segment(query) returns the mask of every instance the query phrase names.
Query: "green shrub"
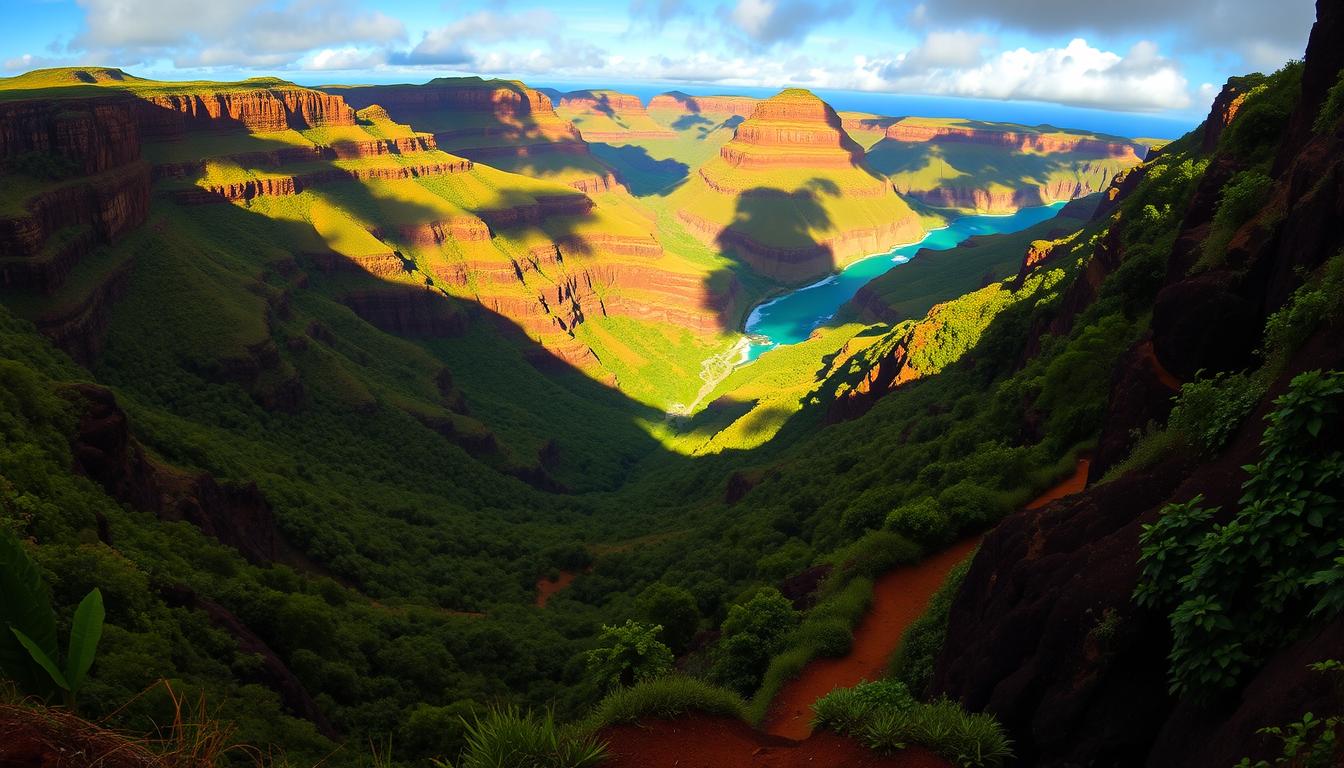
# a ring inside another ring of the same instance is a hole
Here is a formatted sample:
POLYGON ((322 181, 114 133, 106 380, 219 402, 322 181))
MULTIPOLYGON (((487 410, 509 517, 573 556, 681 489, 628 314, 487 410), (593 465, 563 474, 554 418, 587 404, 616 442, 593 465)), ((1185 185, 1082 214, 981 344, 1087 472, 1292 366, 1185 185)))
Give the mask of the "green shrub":
POLYGON ((599 646, 587 652, 586 657, 589 672, 599 685, 609 689, 648 681, 670 674, 674 660, 669 648, 656 638, 663 628, 658 625, 647 625, 628 620, 621 626, 603 626, 598 640, 599 646))
POLYGON ((1209 456, 1218 451, 1254 408, 1264 391, 1257 378, 1244 373, 1234 374, 1219 374, 1214 377, 1185 383, 1168 418, 1168 428, 1182 435, 1187 443, 1209 456))
POLYGON ((453 768, 587 768, 600 764, 606 757, 606 745, 590 735, 572 735, 560 732, 550 711, 541 716, 511 708, 494 709, 466 724, 466 748, 456 764, 440 760, 440 765, 453 768))
POLYGON ((828 559, 837 565, 837 573, 831 577, 845 584, 848 577, 860 576, 873 579, 895 567, 916 562, 923 556, 923 550, 919 545, 907 538, 891 531, 870 531, 852 544, 833 553, 828 559))
POLYGON ((760 589, 748 603, 732 606, 722 626, 722 637, 717 649, 712 675, 715 680, 744 695, 748 695, 758 687, 773 655, 781 650, 786 639, 798 622, 798 616, 789 601, 773 588, 760 589))
POLYGON ((1172 692, 1210 696, 1237 684, 1268 655, 1310 620, 1331 618, 1344 610, 1344 517, 1337 513, 1344 498, 1344 434, 1340 430, 1344 408, 1344 373, 1314 371, 1294 377, 1286 394, 1278 398, 1261 442, 1261 461, 1250 467, 1238 509, 1227 524, 1215 523, 1217 510, 1204 508, 1200 497, 1166 507, 1161 517, 1141 532, 1141 579, 1134 596, 1139 605, 1167 610, 1174 640, 1169 657, 1172 692))
POLYGON ((852 648, 853 636, 851 628, 841 620, 805 621, 796 632, 796 645, 812 649, 817 656, 833 658, 846 656, 852 648))
POLYGON ((746 719, 747 703, 734 692, 694 678, 678 675, 671 676, 616 690, 607 695, 582 723, 581 730, 590 733, 612 725, 636 722, 647 718, 668 719, 695 713, 746 719))
POLYGON ((885 527, 927 547, 945 542, 951 533, 948 516, 934 498, 926 496, 896 508, 887 515, 885 527))
POLYGON ((1220 151, 1226 151, 1251 162, 1267 161, 1277 148, 1301 91, 1300 83, 1304 66, 1302 61, 1292 61, 1265 79, 1264 83, 1251 89, 1235 117, 1220 141, 1220 151))
POLYGON ((892 753, 913 745, 922 745, 958 766, 977 768, 999 765, 1011 756, 1010 742, 1000 724, 990 715, 967 712, 954 702, 944 699, 929 703, 916 702, 902 683, 889 680, 861 684, 851 689, 835 689, 813 705, 813 727, 825 728, 857 738, 870 748, 878 752, 892 753))
POLYGON ((1203 271, 1224 263, 1227 247, 1238 228, 1260 211, 1273 184, 1273 180, 1259 170, 1251 169, 1236 174, 1223 187, 1210 231, 1204 242, 1202 255, 1191 271, 1203 271))
POLYGON ((1335 682, 1335 701, 1334 712, 1321 715, 1306 711, 1299 720, 1288 725, 1259 728, 1256 733, 1276 739, 1280 745, 1280 754, 1274 757, 1273 761, 1259 760, 1253 763, 1249 758, 1243 758, 1233 768, 1338 768, 1340 751, 1344 746, 1344 663, 1331 659, 1307 665, 1309 669, 1318 673, 1332 675, 1335 682))
POLYGON ((1328 91, 1313 125, 1313 130, 1317 133, 1325 133, 1334 127, 1344 113, 1344 71, 1342 71, 1335 82, 1328 91))
POLYGON ((1277 375, 1293 352, 1297 350, 1325 320, 1338 318, 1344 309, 1344 254, 1337 254, 1323 265, 1319 277, 1307 281, 1297 289, 1284 306, 1269 316, 1265 325, 1261 354, 1265 361, 1265 367, 1271 375, 1277 375))

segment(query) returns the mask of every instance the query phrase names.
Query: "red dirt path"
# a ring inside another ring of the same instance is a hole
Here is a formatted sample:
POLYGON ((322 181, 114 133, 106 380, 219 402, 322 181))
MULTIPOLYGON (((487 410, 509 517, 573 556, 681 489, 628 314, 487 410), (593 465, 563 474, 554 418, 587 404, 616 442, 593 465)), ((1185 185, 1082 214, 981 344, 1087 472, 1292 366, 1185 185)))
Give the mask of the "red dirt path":
MULTIPOLYGON (((885 574, 875 582, 872 607, 854 631, 854 641, 850 654, 840 659, 818 659, 808 664, 797 678, 784 686, 774 700, 765 724, 767 733, 791 739, 805 739, 811 732, 811 704, 837 687, 850 687, 864 680, 875 680, 882 677, 889 659, 906 630, 925 610, 932 596, 945 580, 948 572, 968 554, 980 540, 976 537, 957 543, 948 549, 911 566, 899 568, 885 574)), ((1028 504, 1027 509, 1035 509, 1057 499, 1084 490, 1090 461, 1082 458, 1073 474, 1028 504)))
POLYGON ((558 578, 554 581, 544 578, 538 580, 536 587, 537 592, 535 603, 536 607, 545 607, 551 596, 567 588, 576 579, 576 573, 568 571, 561 571, 558 578))
POLYGON ((801 743, 764 734, 737 720, 697 715, 681 719, 607 728, 601 734, 608 742, 608 758, 603 768, 822 768, 950 768, 950 764, 928 751, 915 747, 890 756, 881 756, 844 737, 824 730, 801 743))
POLYGON ((1181 382, 1164 367, 1156 355, 1152 342, 1148 341, 1143 344, 1141 349, 1145 360, 1161 383, 1170 390, 1178 393, 1181 389, 1181 382))
POLYGON ((977 546, 979 536, 961 542, 914 565, 898 568, 883 575, 874 584, 872 606, 854 631, 854 642, 849 655, 838 659, 817 659, 807 665, 799 676, 784 686, 776 696, 765 724, 765 730, 772 735, 793 739, 805 739, 811 732, 811 704, 837 687, 850 687, 864 680, 876 680, 883 677, 889 659, 905 631, 924 611, 931 597, 944 582, 949 571, 977 546))
POLYGON ((1073 474, 1026 505, 1025 509, 1037 509, 1058 499, 1080 492, 1085 489, 1090 465, 1090 459, 1079 459, 1073 474))

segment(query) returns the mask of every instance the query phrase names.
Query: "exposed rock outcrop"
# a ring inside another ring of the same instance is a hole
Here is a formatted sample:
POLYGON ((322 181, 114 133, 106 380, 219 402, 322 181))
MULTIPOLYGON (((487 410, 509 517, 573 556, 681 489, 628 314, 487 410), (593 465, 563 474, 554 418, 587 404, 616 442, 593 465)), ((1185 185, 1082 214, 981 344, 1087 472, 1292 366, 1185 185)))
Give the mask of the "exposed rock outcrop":
POLYGON ((151 459, 131 433, 129 421, 110 390, 94 384, 72 384, 65 389, 68 398, 78 406, 80 417, 76 433, 70 437, 76 470, 98 483, 113 498, 168 520, 186 520, 220 542, 234 548, 254 563, 267 564, 280 560, 284 546, 268 502, 254 484, 222 484, 207 472, 193 474, 171 469, 151 459))
POLYGON ((895 245, 917 241, 924 233, 919 218, 883 179, 863 168, 864 150, 843 131, 840 118, 830 106, 806 90, 789 89, 754 106, 751 117, 736 126, 734 138, 681 189, 676 192, 678 221, 693 235, 724 250, 732 250, 758 272, 784 282, 798 282, 830 272, 855 258, 884 251, 895 245), (868 215, 840 223, 830 213, 844 204, 830 201, 846 197, 865 199, 868 215), (723 205, 708 205, 696 199, 704 195, 734 197, 736 212, 731 221, 718 214, 723 205), (778 222, 780 237, 768 240, 763 222, 778 222), (790 170, 781 182, 774 172, 790 170), (799 214, 802 209, 816 212, 810 218, 799 214), (797 171, 816 171, 811 178, 797 171), (808 230, 812 225, 823 231, 814 234, 808 230))
POLYGON ((441 338, 458 336, 465 332, 467 317, 437 290, 409 286, 389 286, 380 288, 351 291, 342 296, 341 301, 363 319, 379 329, 404 336, 427 338, 441 338))
MULTIPOLYGON (((1218 456, 1210 460, 1181 457, 1132 473, 1041 510, 1014 514, 988 535, 952 605, 946 643, 937 662, 932 691, 995 714, 1008 727, 1021 763, 1040 766, 1227 766, 1241 757, 1268 758, 1273 744, 1256 733, 1259 728, 1285 724, 1336 705, 1326 683, 1305 671, 1306 663, 1338 656, 1344 621, 1326 618, 1290 638, 1248 680, 1213 700, 1171 698, 1165 677, 1171 641, 1167 617, 1136 607, 1131 598, 1138 579, 1139 534, 1168 501, 1186 501, 1202 493, 1205 507, 1235 507, 1246 475, 1243 467, 1258 458, 1267 414, 1292 377, 1303 370, 1344 368, 1337 318, 1305 343, 1218 456)), ((1152 327, 1151 353, 1145 340, 1124 357, 1105 410, 1102 449, 1113 457, 1129 450, 1123 434, 1144 417, 1163 418, 1161 402, 1171 393, 1162 371, 1184 376, 1192 365, 1207 365, 1206 375, 1243 366, 1261 326, 1301 281, 1301 269, 1311 270, 1339 252, 1344 234, 1331 224, 1344 204, 1344 134, 1296 132, 1290 127, 1311 122, 1344 63, 1344 5, 1322 2, 1307 54, 1301 97, 1276 163, 1268 209, 1287 212, 1281 217, 1255 217, 1236 234, 1223 270, 1189 276, 1188 249, 1208 223, 1209 193, 1230 175, 1213 162, 1185 214, 1152 327), (1218 342, 1221 334, 1238 335, 1240 353, 1218 342)), ((1216 102, 1209 123, 1225 126, 1236 95, 1216 102)))
POLYGON ((705 96, 692 96, 676 90, 653 96, 648 106, 648 110, 661 110, 676 111, 694 114, 735 115, 745 117, 751 115, 760 100, 752 97, 723 95, 705 96))
POLYGON ((150 137, 176 137, 189 130, 216 129, 232 126, 256 132, 263 132, 331 126, 348 126, 356 124, 355 111, 340 97, 275 81, 268 81, 255 89, 231 88, 210 92, 171 94, 146 94, 137 99, 135 104, 142 135, 150 137))
POLYGON ((637 96, 608 90, 586 90, 562 93, 556 106, 570 114, 586 115, 596 118, 609 118, 615 129, 603 129, 588 127, 579 127, 585 140, 596 142, 643 139, 675 139, 676 133, 653 122, 649 117, 642 102, 637 96))
POLYGON ((85 174, 97 174, 132 163, 140 158, 140 135, 132 99, 110 96, 94 99, 72 100, 21 100, 0 103, 0 166, 12 171, 21 170, 18 166, 25 155, 37 154, 54 156, 68 163, 70 171, 85 174))
POLYGON ((945 124, 914 118, 905 118, 885 126, 884 138, 898 142, 960 142, 1000 147, 1017 152, 1054 153, 1073 153, 1132 160, 1136 163, 1146 157, 1147 147, 1136 142, 1070 135, 1065 133, 975 127, 956 124, 945 124))

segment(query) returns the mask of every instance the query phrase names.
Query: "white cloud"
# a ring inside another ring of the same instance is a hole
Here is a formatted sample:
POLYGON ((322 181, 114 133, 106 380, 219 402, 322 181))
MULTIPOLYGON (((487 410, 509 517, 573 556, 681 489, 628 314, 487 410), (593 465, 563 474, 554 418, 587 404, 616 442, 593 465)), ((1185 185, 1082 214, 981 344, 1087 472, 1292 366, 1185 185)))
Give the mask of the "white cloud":
POLYGON ((300 62, 300 68, 307 70, 360 70, 376 68, 386 63, 387 55, 385 51, 377 49, 372 50, 352 47, 328 48, 317 51, 306 59, 300 62))
POLYGON ((799 40, 807 36, 817 26, 846 18, 853 13, 853 4, 843 0, 736 0, 734 7, 722 9, 724 16, 744 37, 745 42, 758 46, 771 46, 781 42, 799 40))
POLYGON ((917 50, 891 60, 862 61, 858 79, 868 81, 860 87, 883 87, 902 91, 999 99, 1039 100, 1082 106, 1149 111, 1186 108, 1190 103, 1187 81, 1173 62, 1161 56, 1153 42, 1140 41, 1125 56, 1093 47, 1078 37, 1062 48, 1048 48, 1037 51, 1021 48, 999 52, 978 65, 969 67, 946 66, 922 69, 906 67, 906 63, 917 50))
POLYGON ((106 58, 124 64, 156 58, 171 58, 178 67, 227 66, 282 68, 313 49, 347 44, 384 45, 405 39, 404 24, 380 12, 359 12, 344 0, 77 0, 85 12, 83 29, 66 45, 67 50, 85 52, 85 58, 106 58))
POLYGON ((1236 51, 1247 65, 1271 71, 1288 59, 1301 56, 1315 15, 1314 0, 1217 0, 1213 2, 1171 2, 1167 0, 1127 0, 1123 2, 1079 2, 1075 0, 921 0, 915 11, 923 19, 950 25, 973 25, 982 22, 1051 35, 1085 32, 1106 34, 1127 33, 1149 34, 1155 26, 1174 32, 1177 49, 1202 52, 1236 51))

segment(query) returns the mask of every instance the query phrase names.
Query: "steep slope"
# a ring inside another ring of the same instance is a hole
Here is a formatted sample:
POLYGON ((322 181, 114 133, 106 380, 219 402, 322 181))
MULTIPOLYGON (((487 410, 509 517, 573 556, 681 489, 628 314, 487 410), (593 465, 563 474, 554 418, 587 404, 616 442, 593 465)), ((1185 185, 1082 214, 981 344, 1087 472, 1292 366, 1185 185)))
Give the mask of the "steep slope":
POLYGON ((934 206, 997 213, 1010 212, 1019 208, 1085 196, 1105 189, 1116 175, 1140 162, 1148 151, 1143 145, 1117 137, 1059 130, 1048 126, 1032 127, 964 120, 904 117, 897 119, 847 114, 843 124, 857 136, 867 138, 869 167, 888 175, 899 194, 934 206))
MULTIPOLYGON (((95 244, 114 244, 148 218, 152 196, 159 211, 229 202, 288 228, 276 244, 326 274, 367 273, 379 282, 338 292, 341 301, 384 330, 413 337, 460 335, 466 322, 460 306, 436 297, 474 302, 507 319, 556 356, 614 384, 616 376, 574 332, 581 323, 619 317, 638 326, 671 326, 691 333, 676 344, 689 349, 716 337, 738 302, 735 282, 711 279, 710 269, 663 250, 652 224, 622 194, 584 194, 566 182, 509 173, 442 150, 434 135, 397 122, 378 104, 354 113, 340 97, 276 83, 176 84, 106 78, 96 87, 65 71, 19 77, 22 87, 3 92, 4 154, 16 165, 1 230, 10 247, 0 272, 17 308, 84 361, 96 358, 107 319, 107 304, 120 290, 130 263, 128 247, 87 259, 95 244), (61 167, 25 162, 54 155, 61 167)), ((525 153, 549 141, 564 123, 552 114, 510 138, 487 131, 479 134, 525 153)), ((500 97, 510 115, 523 109, 515 90, 448 89, 447 104, 500 97)), ((263 340, 255 333, 219 350, 226 370, 263 340)), ((179 214, 210 221, 231 218, 223 213, 183 210, 179 214)), ((567 128, 568 149, 587 152, 567 128)), ((605 344, 615 354, 625 353, 618 339, 605 344)))
MULTIPOLYGON (((1161 273, 1150 337, 1137 339, 1113 373, 1090 490, 1041 512, 1013 515, 989 535, 954 602, 931 690, 998 714, 1015 733, 1022 760, 1038 765, 1220 766, 1281 753, 1282 747, 1256 730, 1299 721, 1305 712, 1331 712, 1338 706, 1328 677, 1308 670, 1309 663, 1337 657, 1344 638, 1337 602, 1312 603, 1335 581, 1308 578, 1329 559, 1332 519, 1315 517, 1297 526, 1276 523, 1288 501, 1248 507, 1273 487, 1331 504, 1341 493, 1336 479, 1313 468, 1338 460, 1339 427, 1297 423, 1294 408, 1338 408, 1326 391, 1306 394, 1315 379, 1298 373, 1344 368, 1339 338, 1340 230, 1325 224, 1343 210, 1341 115, 1323 106, 1341 76, 1344 17, 1337 4, 1321 4, 1303 67, 1292 64, 1274 75, 1234 79, 1219 98, 1204 126, 1173 151, 1212 154, 1188 202, 1171 203, 1180 225, 1173 239, 1159 241, 1161 273), (1181 583, 1218 594, 1144 601, 1143 596, 1173 592, 1191 555, 1163 544, 1173 527, 1221 560, 1214 589, 1200 570, 1181 583), (1161 372, 1189 381, 1174 408, 1161 372), (1228 202, 1249 179, 1256 182, 1249 204, 1236 211, 1228 202), (1203 599, 1211 619, 1193 624, 1185 618, 1203 599), (1222 404, 1212 412, 1196 410, 1200 392, 1222 404), (1280 586, 1271 600, 1256 590, 1271 582, 1280 586), (1147 557, 1165 551, 1161 576, 1147 557), (1259 513, 1231 522, 1239 507, 1259 513)), ((1150 257, 1139 207, 1163 200, 1160 175, 1171 146, 1117 187, 1107 258, 1098 263, 1098 278, 1150 257)), ((1097 296, 1096 283, 1070 288, 1076 306, 1097 296)))
POLYGON ((608 168, 593 157, 575 125, 557 115, 549 97, 516 81, 486 80, 476 77, 438 78, 422 85, 327 87, 327 92, 340 95, 356 109, 379 104, 398 120, 433 134, 442 149, 476 160, 485 161, 503 170, 560 181, 590 194, 612 189, 619 183, 608 168))
POLYGON ((822 275, 858 257, 917 239, 923 232, 920 219, 883 179, 863 168, 864 151, 844 132, 839 118, 831 108, 808 91, 789 89, 756 106, 751 117, 736 126, 733 140, 721 147, 718 156, 699 168, 689 180, 668 197, 682 224, 700 239, 734 251, 757 272, 788 283, 822 275))

